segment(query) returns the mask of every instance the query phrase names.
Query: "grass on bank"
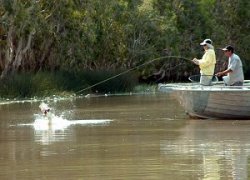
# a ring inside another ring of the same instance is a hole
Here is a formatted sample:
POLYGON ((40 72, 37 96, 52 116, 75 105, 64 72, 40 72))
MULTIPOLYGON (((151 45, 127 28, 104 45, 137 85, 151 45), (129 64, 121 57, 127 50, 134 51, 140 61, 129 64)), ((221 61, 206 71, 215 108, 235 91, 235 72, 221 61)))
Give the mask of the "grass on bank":
POLYGON ((30 73, 26 73, 16 74, 11 76, 0 82, 0 98, 21 98, 42 97, 46 97, 56 95, 62 96, 75 94, 80 95, 80 94, 97 93, 110 93, 129 92, 133 90, 138 83, 135 75, 131 73, 126 74, 112 78, 121 72, 115 71, 84 71, 76 73, 66 72, 39 72, 35 74, 30 73), (107 81, 99 84, 100 85, 92 86, 98 83, 106 80, 107 79, 111 79, 107 81), (81 90, 86 89, 83 91, 81 90))

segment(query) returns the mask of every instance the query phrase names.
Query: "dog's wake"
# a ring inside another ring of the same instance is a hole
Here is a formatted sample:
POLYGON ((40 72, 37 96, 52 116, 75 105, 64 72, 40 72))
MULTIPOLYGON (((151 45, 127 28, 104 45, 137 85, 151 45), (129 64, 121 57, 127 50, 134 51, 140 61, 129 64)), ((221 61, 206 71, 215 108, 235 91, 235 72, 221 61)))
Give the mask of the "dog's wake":
POLYGON ((68 120, 60 116, 55 115, 52 110, 54 110, 44 103, 41 103, 39 107, 42 112, 38 114, 34 114, 35 119, 33 123, 25 124, 19 124, 16 126, 30 126, 34 128, 35 136, 35 141, 45 145, 51 144, 51 143, 65 140, 70 134, 68 130, 66 130, 70 127, 79 125, 82 126, 104 126, 109 124, 109 123, 113 121, 109 119, 97 119, 75 120, 68 120))
POLYGON ((51 109, 48 104, 42 103, 39 105, 40 111, 41 109, 42 114, 35 114, 34 116, 35 118, 34 123, 28 124, 20 124, 18 125, 25 126, 33 126, 36 131, 42 131, 51 130, 49 131, 63 130, 73 125, 105 125, 111 122, 113 120, 107 119, 96 119, 76 120, 67 120, 60 116, 58 116, 52 113, 51 109))
POLYGON ((68 120, 58 116, 51 114, 50 117, 45 117, 37 114, 35 120, 33 124, 31 124, 34 128, 36 130, 54 130, 52 131, 59 130, 63 130, 67 128, 72 125, 104 125, 109 123, 113 120, 105 119, 95 119, 77 120, 68 120))

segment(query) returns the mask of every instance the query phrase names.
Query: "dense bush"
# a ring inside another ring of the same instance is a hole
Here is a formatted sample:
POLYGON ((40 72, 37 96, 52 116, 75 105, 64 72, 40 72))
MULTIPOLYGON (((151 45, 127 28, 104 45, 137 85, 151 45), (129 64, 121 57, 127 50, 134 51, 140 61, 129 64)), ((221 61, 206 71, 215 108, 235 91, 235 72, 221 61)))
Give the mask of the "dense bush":
POLYGON ((35 74, 27 73, 16 74, 12 76, 7 79, 1 81, 0 86, 0 90, 1 98, 30 98, 36 96, 40 97, 58 95, 70 95, 74 94, 77 95, 86 94, 91 92, 98 93, 108 93, 127 92, 132 91, 137 83, 135 76, 131 74, 128 74, 119 76, 119 72, 108 72, 104 71, 100 72, 95 72, 85 71, 80 73, 64 72, 40 72, 35 74), (115 76, 117 78, 112 78, 115 76))
MULTIPOLYGON (((3 0, 0 4, 0 67, 1 79, 9 78, 11 74, 20 73, 28 73, 35 74, 42 71, 55 72, 80 72, 84 70, 98 73, 90 73, 97 76, 100 71, 112 72, 118 69, 130 69, 158 57, 168 55, 182 56, 191 59, 195 57, 200 58, 203 52, 199 44, 204 38, 211 38, 214 42, 215 48, 223 47, 227 44, 233 45, 243 61, 245 74, 250 71, 250 58, 249 49, 250 37, 249 33, 250 27, 250 5, 249 0, 226 0, 222 1, 210 0, 89 0, 82 1, 78 0, 41 0, 37 1, 23 0, 3 0)), ((138 77, 148 78, 155 72, 164 71, 164 81, 179 81, 188 74, 197 73, 198 67, 192 64, 181 66, 176 66, 176 60, 163 62, 155 63, 136 70, 138 77)), ((217 51, 217 69, 223 68, 224 57, 221 52, 217 51)), ((61 88, 74 88, 69 83, 61 88)))

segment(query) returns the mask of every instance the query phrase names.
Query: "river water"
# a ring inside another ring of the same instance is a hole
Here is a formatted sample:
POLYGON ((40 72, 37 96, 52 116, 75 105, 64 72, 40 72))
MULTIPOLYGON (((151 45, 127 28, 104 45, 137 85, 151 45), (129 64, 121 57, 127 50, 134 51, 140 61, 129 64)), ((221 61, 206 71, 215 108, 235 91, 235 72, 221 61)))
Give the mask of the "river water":
POLYGON ((189 119, 177 101, 167 94, 145 94, 143 95, 129 95, 94 97, 87 98, 83 97, 60 100, 56 99, 44 101, 51 107, 51 114, 52 122, 42 115, 39 109, 40 101, 27 101, 3 103, 0 106, 0 179, 8 180, 51 179, 130 179, 173 179, 177 180, 210 179, 214 180, 219 179, 249 179, 250 129, 250 121, 226 120, 201 120, 189 119))

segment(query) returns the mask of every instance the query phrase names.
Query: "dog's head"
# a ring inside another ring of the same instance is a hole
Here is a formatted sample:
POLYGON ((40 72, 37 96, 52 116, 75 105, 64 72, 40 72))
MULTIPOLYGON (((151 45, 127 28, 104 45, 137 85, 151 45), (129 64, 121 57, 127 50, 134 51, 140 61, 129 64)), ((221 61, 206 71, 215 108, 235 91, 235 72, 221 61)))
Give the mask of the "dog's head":
POLYGON ((50 109, 46 109, 44 112, 44 113, 46 116, 49 111, 50 113, 50 109))

